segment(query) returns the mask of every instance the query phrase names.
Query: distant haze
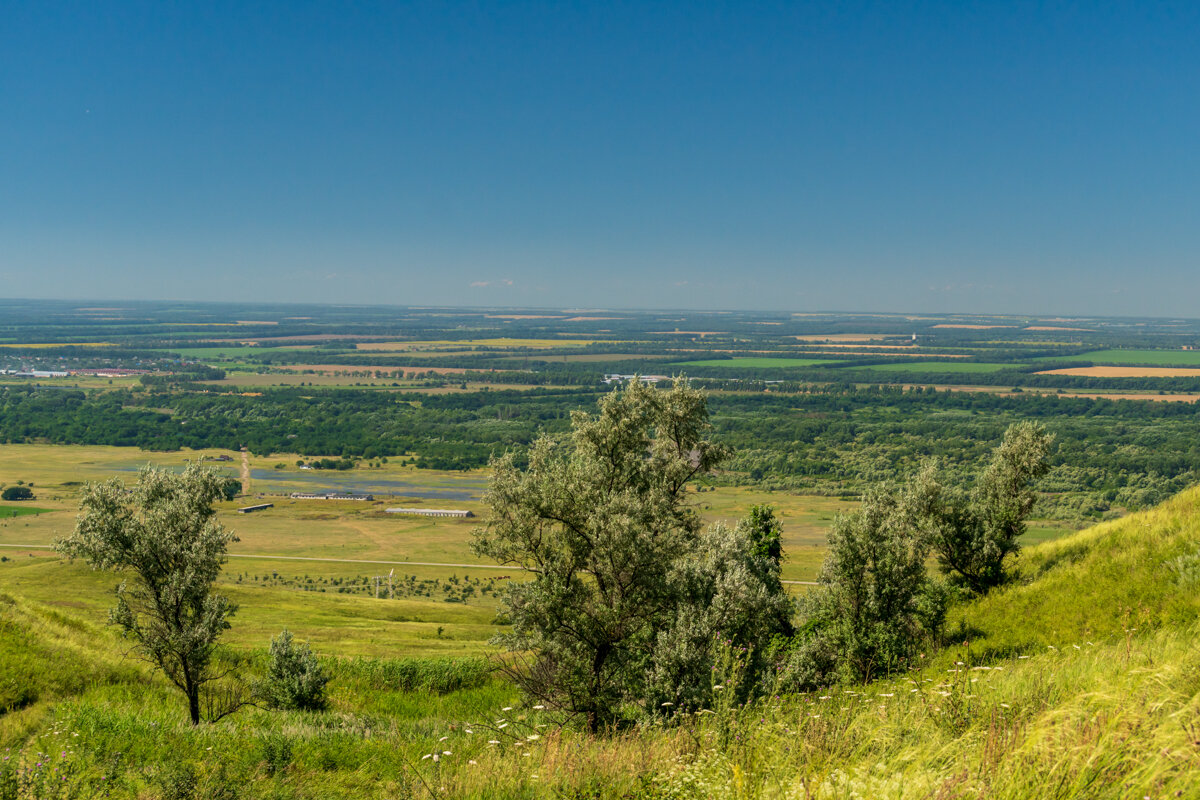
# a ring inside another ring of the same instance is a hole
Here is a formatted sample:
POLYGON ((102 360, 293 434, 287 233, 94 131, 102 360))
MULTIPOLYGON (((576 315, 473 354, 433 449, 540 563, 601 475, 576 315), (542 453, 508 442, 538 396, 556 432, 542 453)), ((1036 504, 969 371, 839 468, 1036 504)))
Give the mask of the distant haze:
POLYGON ((548 307, 580 306, 1195 316, 1200 289, 1200 81, 1200 5, 1124 4, 1046 10, 1039 4, 752 4, 534 3, 8 4, 0 31, 0 273, 10 297, 228 300, 548 307))

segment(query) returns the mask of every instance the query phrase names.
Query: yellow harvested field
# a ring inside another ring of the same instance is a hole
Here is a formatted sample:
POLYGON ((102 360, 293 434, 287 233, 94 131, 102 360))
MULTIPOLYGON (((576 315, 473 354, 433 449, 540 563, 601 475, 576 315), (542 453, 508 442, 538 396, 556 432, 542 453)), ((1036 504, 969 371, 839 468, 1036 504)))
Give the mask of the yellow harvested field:
POLYGON ((1200 368, 1153 367, 1137 366, 1093 366, 1089 367, 1067 368, 1043 371, 1035 374, 1104 377, 1200 377, 1200 368))
POLYGON ((569 322, 592 321, 596 321, 617 320, 624 319, 624 317, 598 316, 575 316, 564 319, 564 321, 569 322))

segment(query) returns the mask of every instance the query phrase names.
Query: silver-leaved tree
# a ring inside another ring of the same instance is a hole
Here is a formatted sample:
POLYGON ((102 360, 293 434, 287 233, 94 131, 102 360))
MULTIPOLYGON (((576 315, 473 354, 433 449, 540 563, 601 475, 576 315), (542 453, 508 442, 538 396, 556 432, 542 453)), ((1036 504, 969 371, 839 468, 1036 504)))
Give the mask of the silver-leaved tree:
POLYGON ((696 510, 684 501, 687 483, 727 458, 727 449, 708 440, 709 426, 705 395, 679 378, 667 392, 637 381, 602 398, 598 416, 574 411, 570 439, 540 438, 532 447, 523 468, 511 453, 493 462, 494 477, 485 499, 493 510, 485 527, 475 532, 475 552, 528 571, 532 580, 511 582, 504 600, 513 630, 503 639, 513 653, 529 655, 526 661, 509 661, 510 673, 530 696, 570 714, 582 716, 592 732, 612 723, 623 703, 645 698, 660 630, 672 626, 684 595, 678 581, 679 564, 697 553, 703 524, 696 510))
MULTIPOLYGON (((117 479, 88 485, 84 490, 80 513, 74 533, 56 543, 56 548, 67 556, 86 560, 93 568, 125 573, 129 577, 115 588, 116 604, 110 611, 110 620, 135 642, 138 652, 161 670, 186 696, 193 725, 201 721, 201 694, 205 686, 218 677, 212 667, 218 639, 236 608, 228 599, 213 592, 213 585, 225 560, 227 546, 237 538, 217 522, 213 503, 222 497, 223 478, 193 464, 180 474, 153 468, 143 468, 132 488, 117 479)), ((233 701, 210 710, 209 718, 219 718, 241 704, 233 701)))

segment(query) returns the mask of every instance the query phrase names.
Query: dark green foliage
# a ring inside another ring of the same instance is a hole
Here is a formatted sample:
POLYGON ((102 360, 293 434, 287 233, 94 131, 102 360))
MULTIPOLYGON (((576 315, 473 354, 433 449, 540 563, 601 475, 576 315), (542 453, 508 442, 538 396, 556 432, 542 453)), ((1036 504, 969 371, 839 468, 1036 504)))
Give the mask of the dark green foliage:
POLYGON ((293 749, 291 740, 282 733, 272 731, 261 735, 261 746, 263 761, 265 765, 265 771, 268 776, 273 776, 283 771, 292 763, 293 749))
MULTIPOLYGON (((1036 514, 1080 523, 1152 505, 1200 479, 1200 404, 1143 402, 1029 393, 1020 397, 893 386, 812 385, 793 381, 779 388, 742 382, 735 392, 712 395, 710 406, 715 433, 738 452, 722 472, 721 481, 762 483, 768 488, 859 494, 866 485, 917 469, 927 458, 938 458, 956 483, 987 462, 992 444, 1009 425, 1020 419, 1042 420, 1057 438, 1056 464, 1044 482, 1036 514)), ((456 393, 441 395, 347 389, 267 389, 258 397, 174 389, 168 392, 85 391, 27 386, 0 386, 0 440, 126 445, 156 450, 247 446, 254 452, 298 452, 340 463, 346 457, 415 456, 420 468, 462 469, 483 466, 492 454, 513 450, 517 461, 540 433, 565 433, 572 410, 591 406, 603 392, 594 387, 456 393)))
POLYGON ((509 584, 504 600, 514 631, 500 638, 514 652, 531 654, 528 663, 510 673, 528 695, 568 714, 582 716, 592 732, 615 722, 623 702, 644 698, 648 669, 660 629, 673 620, 681 598, 672 577, 678 561, 694 554, 702 523, 696 510, 685 504, 685 486, 727 457, 725 449, 706 440, 708 417, 705 397, 681 379, 666 393, 637 381, 601 399, 599 416, 572 414, 573 435, 567 443, 542 437, 532 448, 526 469, 519 468, 510 454, 495 461, 493 481, 485 499, 493 509, 485 528, 475 532, 475 552, 530 571, 534 579, 509 584))
POLYGON ((9 501, 21 501, 34 499, 34 495, 31 489, 25 486, 11 486, 5 488, 0 495, 0 500, 9 501))
POLYGON ((311 711, 324 710, 328 705, 325 689, 329 679, 307 644, 295 644, 291 632, 286 629, 271 640, 267 673, 259 692, 271 707, 279 709, 311 711))
POLYGON ((788 668, 794 682, 807 689, 840 679, 865 680, 892 672, 907 663, 922 640, 940 633, 924 626, 940 623, 945 613, 929 606, 925 561, 929 550, 922 526, 924 499, 913 487, 903 490, 887 485, 869 491, 859 511, 838 518, 829 537, 830 550, 819 578, 819 586, 803 599, 801 613, 805 622, 788 668))
POLYGON ((223 480, 221 484, 221 493, 223 498, 227 501, 231 501, 239 495, 242 489, 242 485, 240 480, 231 477, 223 480))
POLYGON ((647 692, 643 702, 647 712, 660 712, 666 707, 673 712, 712 707, 713 699, 713 675, 726 650, 733 649, 740 664, 736 685, 727 685, 723 689, 744 702, 764 690, 767 684, 771 641, 791 635, 794 604, 781 583, 779 559, 762 554, 762 521, 766 519, 776 524, 770 507, 763 507, 757 520, 742 520, 733 531, 719 524, 703 532, 694 550, 679 561, 670 579, 678 600, 673 616, 658 633, 652 657, 647 692))
MULTIPOLYGON (((192 463, 182 474, 151 468, 142 469, 133 488, 116 479, 85 487, 75 531, 54 546, 67 556, 86 560, 93 568, 129 573, 133 580, 123 582, 116 588, 116 605, 110 612, 110 620, 135 642, 138 651, 186 695, 193 725, 201 720, 201 691, 219 676, 211 669, 218 639, 237 607, 211 590, 225 559, 228 544, 237 538, 217 523, 213 503, 223 495, 221 477, 192 463)), ((230 706, 221 702, 209 708, 210 719, 218 719, 240 706, 236 701, 230 706)))
POLYGON ((161 789, 161 800, 192 800, 197 797, 198 779, 194 768, 186 762, 170 761, 158 775, 158 782, 161 789))
POLYGON ((748 515, 742 522, 741 526, 749 537, 756 554, 769 559, 778 564, 782 557, 782 525, 775 516, 773 507, 766 505, 753 505, 750 510, 748 515))
POLYGON ((950 577, 977 592, 984 592, 1004 581, 1004 560, 1019 550, 1019 537, 1025 533, 1025 521, 1037 500, 1030 484, 1048 471, 1047 456, 1052 439, 1039 424, 1026 422, 1009 427, 987 467, 970 493, 946 490, 935 482, 930 471, 924 471, 918 480, 927 499, 926 517, 932 545, 942 568, 950 577))

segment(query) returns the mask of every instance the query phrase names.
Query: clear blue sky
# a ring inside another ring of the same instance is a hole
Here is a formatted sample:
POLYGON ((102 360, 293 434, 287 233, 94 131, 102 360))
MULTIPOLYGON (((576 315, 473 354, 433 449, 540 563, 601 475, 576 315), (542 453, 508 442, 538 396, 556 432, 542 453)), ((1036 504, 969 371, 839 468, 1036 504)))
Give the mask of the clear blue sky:
POLYGON ((0 272, 8 297, 262 299, 364 303, 1200 315, 1200 4, 1108 3, 442 3, 0 2, 0 272))

